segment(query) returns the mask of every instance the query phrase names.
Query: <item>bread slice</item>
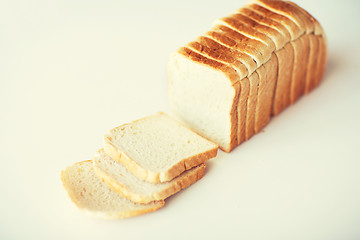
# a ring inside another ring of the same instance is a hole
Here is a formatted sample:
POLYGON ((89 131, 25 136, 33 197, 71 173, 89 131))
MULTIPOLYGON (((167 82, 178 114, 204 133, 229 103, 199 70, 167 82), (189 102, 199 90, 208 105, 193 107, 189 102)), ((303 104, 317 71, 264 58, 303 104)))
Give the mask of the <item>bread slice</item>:
POLYGON ((316 82, 314 87, 315 87, 319 84, 325 73, 327 61, 328 52, 327 45, 327 40, 325 35, 319 35, 321 36, 317 36, 319 41, 319 55, 318 53, 319 58, 317 61, 317 65, 315 74, 316 76, 316 82))
POLYGON ((272 108, 275 90, 275 86, 277 81, 278 75, 277 77, 278 71, 278 60, 275 54, 273 52, 272 56, 262 67, 258 68, 257 72, 259 76, 259 84, 257 104, 256 110, 255 123, 255 133, 259 132, 263 128, 269 123, 271 118, 272 112, 272 108))
POLYGON ((255 123, 256 111, 259 83, 259 76, 257 72, 256 71, 248 77, 250 85, 249 92, 249 94, 247 104, 246 125, 245 139, 247 140, 251 138, 255 133, 255 123))
POLYGON ((237 142, 233 141, 234 144, 231 144, 231 149, 245 140, 246 122, 247 105, 249 90, 250 87, 248 78, 246 77, 249 73, 248 68, 256 68, 255 62, 247 55, 235 49, 226 46, 208 37, 204 36, 201 36, 196 39, 196 41, 190 42, 187 46, 198 53, 204 56, 215 60, 231 66, 235 69, 239 76, 240 80, 240 93, 238 98, 237 113, 238 123, 237 130, 233 131, 237 132, 237 142))
POLYGON ((316 69, 318 57, 319 49, 319 37, 314 34, 310 34, 308 35, 309 41, 309 50, 310 48, 309 55, 309 60, 307 64, 307 68, 308 70, 306 76, 304 93, 306 94, 310 92, 315 86, 316 82, 316 69))
MULTIPOLYGON (((294 50, 294 61, 292 77, 291 83, 290 98, 291 103, 295 102, 304 94, 305 90, 307 72, 309 71, 308 66, 310 49, 309 42, 309 35, 305 34, 296 40, 291 42, 294 50)), ((310 75, 314 75, 311 72, 310 75)))
POLYGON ((83 161, 68 167, 61 172, 61 178, 64 187, 72 200, 80 209, 98 217, 111 219, 131 217, 151 212, 160 208, 164 205, 165 201, 155 201, 145 204, 135 203, 114 192, 105 184, 97 178, 93 169, 92 161, 83 161))
POLYGON ((290 94, 292 75, 293 70, 294 54, 294 50, 291 44, 289 42, 281 49, 275 52, 278 60, 278 72, 277 76, 278 76, 276 85, 274 98, 273 103, 272 115, 275 116, 281 112, 287 107, 291 104, 290 99, 290 94))
POLYGON ((217 152, 218 146, 193 132, 162 112, 158 113, 112 129, 109 134, 105 135, 104 148, 106 153, 113 159, 121 163, 132 173, 140 179, 154 183, 165 182, 171 180, 183 172, 193 167, 203 163, 207 160, 216 156, 217 152))
POLYGON ((105 154, 104 150, 100 149, 95 155, 93 162, 96 175, 114 191, 135 202, 142 203, 147 203, 159 200, 163 200, 181 190, 189 186, 204 176, 205 169, 205 164, 201 164, 192 168, 184 172, 169 182, 159 183, 156 184, 144 181, 138 178, 128 171, 122 164, 115 161, 105 154))
POLYGON ((248 77, 244 77, 240 82, 240 92, 238 104, 237 108, 238 120, 238 127, 237 131, 238 137, 237 136, 238 144, 239 144, 245 141, 246 139, 246 128, 248 105, 250 90, 250 82, 248 77))
POLYGON ((170 108, 173 114, 180 118, 184 124, 206 138, 217 143, 222 150, 229 152, 236 145, 237 139, 237 131, 233 132, 237 127, 236 107, 239 94, 239 85, 235 83, 240 80, 239 75, 234 68, 232 68, 225 64, 197 53, 187 47, 182 47, 170 57, 167 69, 168 79, 168 87, 170 108))

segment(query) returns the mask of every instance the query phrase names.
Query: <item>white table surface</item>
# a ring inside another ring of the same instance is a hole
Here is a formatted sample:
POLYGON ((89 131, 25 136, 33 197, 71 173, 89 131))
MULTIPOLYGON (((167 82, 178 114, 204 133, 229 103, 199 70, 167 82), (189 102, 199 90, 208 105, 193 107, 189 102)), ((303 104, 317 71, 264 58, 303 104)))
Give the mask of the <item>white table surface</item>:
POLYGON ((323 84, 278 116, 260 133, 228 154, 220 151, 217 158, 209 161, 206 174, 201 181, 167 200, 164 208, 153 213, 125 220, 107 221, 92 218, 80 212, 70 200, 62 186, 59 175, 61 170, 75 162, 92 158, 95 151, 102 147, 102 137, 110 128, 159 111, 168 111, 166 65, 170 53, 209 28, 214 20, 242 6, 246 0, 235 1, 229 0, 216 1, 194 0, 170 1, 159 0, 145 1, 84 1, 75 0, 41 1, 1 0, 0 5, 0 99, 1 112, 0 123, 1 142, 0 195, 0 239, 255 239, 328 239, 351 240, 360 239, 360 92, 360 52, 359 1, 298 0, 297 3, 314 15, 323 25, 328 36, 329 48, 329 61, 323 84))

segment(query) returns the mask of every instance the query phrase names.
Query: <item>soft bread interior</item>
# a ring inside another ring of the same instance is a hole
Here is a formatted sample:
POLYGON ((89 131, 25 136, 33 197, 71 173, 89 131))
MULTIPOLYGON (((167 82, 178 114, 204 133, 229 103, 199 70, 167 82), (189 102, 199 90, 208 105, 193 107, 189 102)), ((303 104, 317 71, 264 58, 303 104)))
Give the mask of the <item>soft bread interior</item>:
POLYGON ((105 218, 121 218, 134 216, 157 210, 164 205, 164 201, 157 201, 146 204, 135 203, 114 192, 105 184, 97 178, 93 169, 93 165, 91 161, 82 161, 84 162, 77 163, 65 169, 61 174, 61 178, 64 186, 73 202, 80 208, 98 217, 105 218))
POLYGON ((201 135, 219 144, 222 149, 229 150, 231 139, 231 130, 232 124, 231 119, 231 115, 233 108, 234 99, 236 96, 236 91, 229 80, 227 76, 217 69, 193 61, 180 54, 176 53, 171 56, 168 66, 169 92, 170 109, 176 116, 180 116, 185 125, 196 131, 201 135))

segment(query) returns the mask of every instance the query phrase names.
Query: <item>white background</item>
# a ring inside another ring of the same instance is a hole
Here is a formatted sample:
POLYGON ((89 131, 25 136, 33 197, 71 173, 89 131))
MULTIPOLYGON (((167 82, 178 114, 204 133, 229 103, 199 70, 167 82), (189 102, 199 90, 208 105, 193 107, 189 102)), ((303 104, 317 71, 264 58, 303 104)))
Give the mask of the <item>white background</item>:
POLYGON ((209 161, 206 174, 202 180, 166 201, 165 207, 153 213, 125 220, 107 221, 92 218, 77 210, 62 187, 59 175, 61 170, 75 162, 92 158, 95 151, 102 147, 102 136, 111 128, 161 110, 168 112, 166 66, 169 55, 179 47, 209 29, 215 19, 224 16, 245 4, 245 0, 200 1, 196 0, 168 1, 161 0, 141 1, 44 0, 22 1, 0 0, 0 127, 1 141, 0 160, 0 239, 255 239, 332 239, 351 240, 360 239, 360 95, 359 1, 297 0, 298 4, 314 15, 324 27, 329 40, 329 62, 323 83, 314 91, 278 116, 260 133, 228 154, 220 151, 217 158, 209 161))

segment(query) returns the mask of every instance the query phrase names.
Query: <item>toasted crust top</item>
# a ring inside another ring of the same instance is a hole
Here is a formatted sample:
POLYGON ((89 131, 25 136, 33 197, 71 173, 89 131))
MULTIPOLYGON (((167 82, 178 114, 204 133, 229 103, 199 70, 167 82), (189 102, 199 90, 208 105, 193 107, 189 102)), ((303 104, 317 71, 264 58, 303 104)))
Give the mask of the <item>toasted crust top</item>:
POLYGON ((269 60, 269 56, 275 51, 280 49, 288 43, 297 39, 304 34, 309 34, 320 35, 326 45, 326 40, 323 29, 317 20, 306 11, 294 3, 288 1, 274 0, 252 0, 251 3, 238 10, 234 13, 217 21, 217 25, 200 37, 186 46, 179 49, 178 53, 196 62, 224 72, 234 84, 246 77, 250 75, 269 60))

